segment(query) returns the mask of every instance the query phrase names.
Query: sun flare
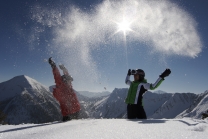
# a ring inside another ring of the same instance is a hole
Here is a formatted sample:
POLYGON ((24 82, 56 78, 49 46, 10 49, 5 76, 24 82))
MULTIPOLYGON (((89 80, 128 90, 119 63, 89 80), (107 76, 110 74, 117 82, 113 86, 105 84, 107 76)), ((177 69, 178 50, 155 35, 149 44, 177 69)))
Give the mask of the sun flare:
POLYGON ((118 27, 117 33, 118 32, 122 31, 124 35, 125 36, 126 36, 126 32, 131 31, 133 30, 130 28, 131 22, 128 22, 127 19, 126 21, 124 17, 123 20, 123 21, 119 23, 117 23, 118 27))

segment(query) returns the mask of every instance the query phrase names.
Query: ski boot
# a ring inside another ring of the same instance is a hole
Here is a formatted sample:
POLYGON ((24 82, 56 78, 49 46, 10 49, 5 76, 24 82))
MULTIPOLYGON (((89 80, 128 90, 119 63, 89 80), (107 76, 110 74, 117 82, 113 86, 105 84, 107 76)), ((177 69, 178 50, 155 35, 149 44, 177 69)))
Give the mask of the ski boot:
POLYGON ((72 120, 69 116, 63 116, 62 122, 63 121, 64 122, 72 120))

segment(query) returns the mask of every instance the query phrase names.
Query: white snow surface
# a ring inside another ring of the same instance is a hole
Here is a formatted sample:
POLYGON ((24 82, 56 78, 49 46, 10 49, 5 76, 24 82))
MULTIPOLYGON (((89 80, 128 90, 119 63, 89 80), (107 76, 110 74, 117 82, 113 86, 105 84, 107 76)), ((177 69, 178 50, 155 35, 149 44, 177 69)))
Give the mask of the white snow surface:
POLYGON ((155 139, 182 139, 186 138, 191 139, 207 139, 208 131, 208 119, 203 120, 199 120, 187 118, 181 119, 158 119, 138 120, 116 119, 92 119, 74 120, 66 122, 56 122, 41 124, 34 124, 10 125, 0 125, 0 138, 3 139, 29 139, 27 138, 34 139, 64 139, 68 138, 73 139, 145 139, 150 139, 148 138, 155 139))

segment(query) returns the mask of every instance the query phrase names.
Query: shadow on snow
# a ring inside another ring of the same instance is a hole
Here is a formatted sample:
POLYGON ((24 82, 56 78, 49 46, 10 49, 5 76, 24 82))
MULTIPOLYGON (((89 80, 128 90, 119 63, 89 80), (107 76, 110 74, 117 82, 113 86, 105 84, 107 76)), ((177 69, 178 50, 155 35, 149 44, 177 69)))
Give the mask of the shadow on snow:
POLYGON ((158 123, 156 124, 160 123, 164 123, 169 120, 161 119, 128 119, 128 121, 137 122, 143 124, 147 124, 158 123))
POLYGON ((15 131, 27 129, 32 128, 44 126, 56 124, 63 123, 61 122, 54 122, 52 123, 48 123, 35 125, 24 127, 17 128, 5 130, 4 131, 0 131, 0 133, 10 132, 15 131))

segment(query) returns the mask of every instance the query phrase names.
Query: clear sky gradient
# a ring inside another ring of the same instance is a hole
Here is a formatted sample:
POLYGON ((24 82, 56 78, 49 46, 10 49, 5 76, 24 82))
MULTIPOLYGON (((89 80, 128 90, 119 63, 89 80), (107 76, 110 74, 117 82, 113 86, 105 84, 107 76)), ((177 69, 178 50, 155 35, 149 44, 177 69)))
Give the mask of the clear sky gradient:
POLYGON ((191 0, 183 1, 179 0, 149 1, 142 1, 132 0, 126 1, 78 0, 29 0, 31 1, 23 0, 19 1, 13 0, 1 1, 0 10, 0 83, 19 75, 26 75, 34 79, 47 86, 53 85, 54 81, 50 65, 46 61, 51 56, 57 64, 64 64, 67 68, 74 79, 73 85, 75 90, 80 91, 105 91, 104 87, 106 87, 107 91, 111 91, 115 88, 126 88, 128 87, 124 82, 128 69, 133 69, 140 68, 145 71, 148 82, 154 83, 158 77, 166 68, 170 68, 173 72, 165 80, 158 89, 168 92, 173 93, 177 92, 181 93, 185 92, 202 93, 208 89, 208 77, 207 73, 208 69, 208 42, 207 38, 208 34, 208 0, 191 0))

